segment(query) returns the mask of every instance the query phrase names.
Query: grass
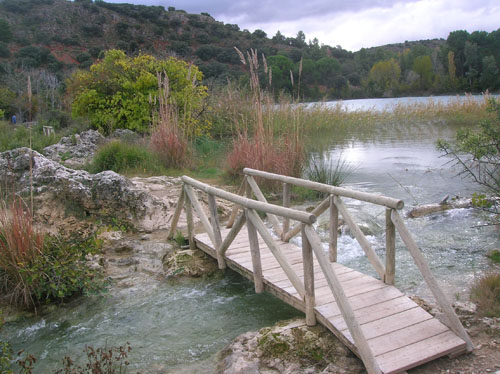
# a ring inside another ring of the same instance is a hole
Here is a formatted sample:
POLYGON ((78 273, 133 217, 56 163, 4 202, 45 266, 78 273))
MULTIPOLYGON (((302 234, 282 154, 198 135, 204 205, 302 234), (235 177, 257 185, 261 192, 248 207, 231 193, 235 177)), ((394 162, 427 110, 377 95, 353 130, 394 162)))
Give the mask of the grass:
POLYGON ((119 140, 115 140, 108 143, 99 148, 95 155, 93 160, 87 169, 92 173, 97 173, 107 170, 111 170, 121 174, 132 175, 155 175, 166 174, 166 169, 157 155, 150 151, 147 147, 136 144, 125 143, 119 140))
POLYGON ((500 264, 500 250, 491 250, 487 255, 492 262, 495 263, 500 264))
POLYGON ((471 288, 471 300, 477 304, 479 314, 486 317, 500 317, 500 273, 495 273, 486 275, 476 281, 471 288))
POLYGON ((0 293, 10 304, 22 307, 26 309, 36 309, 39 304, 63 299, 82 292, 93 291, 104 285, 97 273, 89 269, 84 261, 85 255, 95 248, 86 241, 64 241, 58 237, 46 235, 36 228, 31 212, 20 198, 15 197, 8 204, 4 200, 0 210, 0 293))
POLYGON ((271 81, 271 71, 267 69, 267 65, 264 55, 260 61, 256 50, 251 50, 245 54, 237 50, 243 65, 248 67, 250 74, 250 100, 242 100, 246 96, 238 95, 238 91, 233 95, 228 93, 228 97, 233 97, 235 101, 224 107, 229 109, 226 114, 233 130, 232 141, 226 160, 226 170, 231 177, 238 177, 242 175, 242 168, 248 167, 284 175, 299 176, 304 159, 304 152, 300 118, 295 118, 285 123, 277 120, 275 116, 274 103, 271 93, 264 91, 261 86, 259 74, 260 63, 264 66, 263 72, 271 81))

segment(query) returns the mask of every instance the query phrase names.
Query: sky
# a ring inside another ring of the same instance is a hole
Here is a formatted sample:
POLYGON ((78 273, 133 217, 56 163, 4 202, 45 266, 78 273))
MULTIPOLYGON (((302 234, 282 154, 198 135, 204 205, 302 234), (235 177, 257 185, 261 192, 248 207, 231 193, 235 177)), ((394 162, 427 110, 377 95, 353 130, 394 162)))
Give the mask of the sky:
POLYGON ((152 5, 173 6, 191 13, 207 12, 218 21, 239 25, 242 30, 247 29, 252 32, 256 29, 264 30, 270 38, 274 36, 278 30, 287 37, 295 37, 300 30, 305 33, 307 41, 317 37, 320 43, 343 48, 352 51, 380 45, 416 40, 440 38, 446 39, 449 33, 456 30, 466 30, 470 32, 479 30, 491 32, 500 28, 500 0, 494 0, 318 0, 161 0, 106 0, 106 2, 152 5))

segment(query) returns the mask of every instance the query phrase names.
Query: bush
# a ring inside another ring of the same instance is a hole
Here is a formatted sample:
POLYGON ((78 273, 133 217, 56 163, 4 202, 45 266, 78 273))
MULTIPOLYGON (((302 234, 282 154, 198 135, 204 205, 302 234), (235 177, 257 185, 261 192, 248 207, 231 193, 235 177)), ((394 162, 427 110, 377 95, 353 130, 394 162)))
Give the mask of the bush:
POLYGON ((471 300, 477 304, 479 313, 483 316, 490 317, 500 317, 500 274, 490 274, 481 278, 474 283, 471 289, 471 300))
POLYGON ((64 299, 72 295, 87 291, 95 290, 101 286, 95 273, 88 268, 84 261, 87 249, 85 244, 77 242, 66 242, 57 237, 45 235, 35 227, 31 212, 20 198, 14 198, 8 205, 4 202, 0 212, 0 291, 12 304, 31 309, 42 303, 64 299))
POLYGON ((318 154, 314 154, 310 159, 310 163, 306 167, 304 173, 304 177, 312 181, 335 186, 341 186, 352 172, 352 166, 343 159, 342 156, 338 158, 336 163, 328 153, 321 152, 318 154))
POLYGON ((125 143, 117 140, 110 142, 99 149, 95 155, 90 168, 91 173, 96 173, 107 170, 112 170, 118 173, 140 173, 147 174, 162 173, 163 170, 159 159, 151 152, 143 146, 125 143))

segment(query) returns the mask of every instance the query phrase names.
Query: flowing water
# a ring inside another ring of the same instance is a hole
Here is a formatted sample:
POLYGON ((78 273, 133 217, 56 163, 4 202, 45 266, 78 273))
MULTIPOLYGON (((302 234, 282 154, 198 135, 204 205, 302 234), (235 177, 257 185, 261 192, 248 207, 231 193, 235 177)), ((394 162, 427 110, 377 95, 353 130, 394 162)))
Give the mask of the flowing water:
MULTIPOLYGON (((255 295, 252 284, 229 270, 224 278, 207 280, 195 279, 180 283, 154 281, 149 287, 142 286, 111 292, 107 295, 77 299, 48 313, 6 324, 0 332, 2 338, 11 342, 15 350, 23 348, 39 358, 35 373, 51 373, 64 355, 80 356, 85 346, 117 346, 129 341, 133 349, 129 357, 133 373, 212 373, 217 352, 238 335, 244 332, 257 329, 301 314, 268 294, 255 295)), ((426 123, 411 126, 388 124, 369 134, 317 134, 330 145, 326 153, 334 159, 341 157, 356 167, 347 183, 349 187, 403 199, 407 210, 411 205, 439 202, 445 194, 467 196, 477 190, 477 186, 455 176, 457 171, 441 157, 434 144, 437 138, 451 139, 457 128, 440 123, 426 123)), ((416 219, 406 219, 407 224, 449 297, 465 299, 468 287, 475 276, 490 268, 484 253, 499 246, 498 233, 494 227, 474 227, 488 222, 487 214, 470 209, 460 209, 416 219)), ((384 208, 345 199, 346 204, 358 222, 363 223, 370 230, 369 239, 380 256, 384 257, 384 208)), ((429 293, 402 243, 397 241, 396 284, 402 290, 428 297, 429 293)), ((361 249, 348 234, 339 237, 339 262, 374 275, 361 249)), ((349 111, 373 106, 372 100, 343 101, 349 111)), ((326 216, 321 216, 318 223, 319 230, 326 240, 326 216)), ((379 100, 378 104, 385 106, 395 99, 379 100)))

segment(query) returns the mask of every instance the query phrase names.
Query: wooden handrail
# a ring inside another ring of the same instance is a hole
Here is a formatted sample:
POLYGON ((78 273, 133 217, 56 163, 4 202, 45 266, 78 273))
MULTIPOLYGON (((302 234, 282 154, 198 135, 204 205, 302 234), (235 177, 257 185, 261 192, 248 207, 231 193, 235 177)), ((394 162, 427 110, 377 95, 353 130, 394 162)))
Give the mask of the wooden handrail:
POLYGON ((391 219, 414 260, 423 277, 434 296, 445 317, 443 323, 449 327, 454 333, 466 342, 468 352, 472 351, 474 347, 473 344, 446 296, 439 286, 425 258, 411 235, 408 231, 401 217, 397 211, 392 210, 391 215, 391 219))
POLYGON ((362 192, 340 187, 333 186, 325 184, 302 179, 266 172, 248 168, 242 170, 247 175, 255 176, 290 184, 322 192, 359 200, 400 210, 405 206, 403 200, 388 197, 369 193, 362 192))
POLYGON ((180 179, 186 184, 194 187, 207 193, 232 202, 246 208, 252 209, 269 213, 299 221, 304 223, 311 224, 316 221, 316 216, 313 214, 279 206, 250 199, 213 187, 189 177, 184 176, 180 179))
POLYGON ((343 317, 358 349, 359 354, 369 374, 381 374, 382 372, 379 367, 371 349, 357 319, 344 291, 324 251, 321 240, 315 230, 311 225, 305 225, 304 230, 307 238, 331 290, 343 317))

